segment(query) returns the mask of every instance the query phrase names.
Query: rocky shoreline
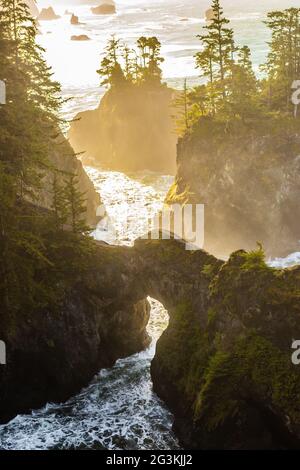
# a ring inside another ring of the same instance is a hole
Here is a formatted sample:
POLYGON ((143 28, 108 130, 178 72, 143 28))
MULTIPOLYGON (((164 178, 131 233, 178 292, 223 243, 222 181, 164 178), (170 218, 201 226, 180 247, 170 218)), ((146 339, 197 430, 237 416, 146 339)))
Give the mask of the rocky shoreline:
POLYGON ((52 311, 24 312, 23 318, 1 319, 1 326, 7 346, 8 364, 0 369, 1 401, 0 415, 2 423, 17 414, 42 405, 48 401, 63 401, 86 384, 100 368, 111 366, 117 359, 144 349, 149 343, 146 327, 149 318, 148 295, 160 301, 169 310, 170 324, 159 340, 151 371, 155 390, 175 415, 174 429, 184 447, 205 449, 276 448, 300 448, 300 428, 299 401, 300 373, 291 361, 291 345, 293 338, 300 337, 299 316, 300 268, 276 270, 267 266, 260 251, 249 253, 241 251, 232 254, 228 262, 223 262, 203 251, 188 252, 183 242, 172 240, 137 240, 133 248, 109 246, 103 243, 96 243, 96 250, 90 270, 67 291, 62 304, 52 311))

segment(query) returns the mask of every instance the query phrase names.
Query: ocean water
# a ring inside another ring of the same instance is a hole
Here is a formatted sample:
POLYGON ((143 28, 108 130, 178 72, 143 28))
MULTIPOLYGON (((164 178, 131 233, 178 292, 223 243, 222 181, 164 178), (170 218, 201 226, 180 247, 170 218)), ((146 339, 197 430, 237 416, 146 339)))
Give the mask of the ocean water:
MULTIPOLYGON (((156 342, 168 324, 168 313, 158 301, 149 298, 151 309, 148 331, 153 341, 146 351, 118 361, 113 368, 100 371, 86 388, 65 403, 59 404, 48 403, 45 407, 25 415, 19 415, 7 424, 0 426, 0 449, 41 449, 98 449, 105 448, 113 450, 152 449, 164 450, 179 449, 180 446, 172 431, 173 416, 162 401, 153 392, 150 371, 150 365, 155 353, 156 342)), ((94 183, 96 189, 100 192, 106 207, 108 217, 105 223, 101 223, 94 233, 94 237, 112 243, 129 246, 133 244, 134 239, 143 234, 144 223, 161 209, 167 191, 172 181, 172 177, 148 172, 137 174, 132 178, 119 172, 102 171, 91 167, 86 167, 86 171, 94 183)), ((269 264, 277 268, 293 266, 300 263, 300 253, 295 253, 284 259, 269 260, 269 264)))
MULTIPOLYGON (((78 111, 95 107, 105 90, 99 88, 99 78, 97 72, 107 40, 113 35, 125 41, 131 48, 140 35, 157 36, 162 44, 162 53, 165 59, 163 66, 163 79, 172 86, 182 88, 184 77, 188 77, 188 84, 193 85, 198 82, 197 72, 194 65, 194 55, 200 48, 200 43, 196 36, 201 32, 205 22, 205 12, 210 6, 210 0, 116 0, 117 15, 94 16, 90 10, 91 5, 95 5, 100 2, 56 0, 38 0, 39 7, 52 5, 61 18, 54 21, 44 21, 40 23, 39 43, 46 49, 47 62, 53 67, 54 76, 62 85, 64 96, 74 98, 64 108, 65 115, 70 118, 78 111), (75 26, 70 25, 70 16, 64 14, 66 9, 78 15, 81 25, 75 26), (91 40, 84 42, 70 41, 71 35, 87 34, 91 40)), ((264 62, 268 49, 269 32, 263 22, 268 11, 286 8, 290 6, 299 6, 299 0, 227 0, 223 0, 224 10, 234 29, 237 43, 241 45, 248 44, 252 51, 255 68, 258 73, 260 63, 264 62)))
MULTIPOLYGON (((126 449, 179 449, 179 444, 172 431, 173 417, 166 407, 153 392, 150 374, 150 366, 157 340, 168 324, 168 314, 162 305, 154 299, 149 299, 151 306, 151 316, 148 327, 153 342, 146 351, 118 361, 113 368, 100 371, 86 388, 63 404, 49 404, 26 415, 19 415, 8 424, 0 426, 0 449, 126 449)), ((71 118, 79 111, 95 108, 105 90, 99 87, 96 70, 99 66, 105 43, 113 33, 124 39, 131 46, 140 35, 157 35, 163 44, 162 50, 166 60, 163 66, 164 78, 171 86, 180 87, 185 76, 191 84, 197 83, 197 73, 194 68, 193 54, 200 49, 196 37, 204 24, 204 13, 210 2, 206 0, 116 0, 118 15, 101 17, 90 14, 90 5, 78 5, 84 1, 38 0, 39 7, 53 5, 57 13, 63 15, 60 19, 49 22, 41 22, 39 42, 46 50, 46 59, 53 68, 55 78, 61 82, 64 96, 73 98, 64 106, 64 117, 71 118), (64 15, 66 8, 78 15, 83 25, 73 26, 69 24, 69 16, 64 15), (69 37, 74 34, 87 34, 92 40, 85 42, 72 42, 69 37)), ((135 238, 143 234, 145 224, 162 206, 166 194, 173 180, 170 176, 146 172, 129 176, 119 172, 112 172, 86 167, 88 173, 105 204, 108 216, 97 228, 93 234, 95 238, 122 245, 132 245, 135 238)), ((225 13, 231 20, 239 44, 247 44, 252 48, 255 67, 264 61, 267 51, 268 33, 263 23, 267 11, 300 5, 298 1, 282 0, 267 0, 261 1, 223 0, 225 13)), ((300 253, 295 253, 284 259, 268 260, 269 264, 278 268, 300 264, 300 253)))
MULTIPOLYGON (((108 449, 178 449, 179 445, 172 431, 173 416, 153 391, 150 373, 150 365, 155 353, 156 342, 168 324, 168 313, 160 303, 154 299, 149 298, 151 313, 148 329, 152 342, 148 349, 140 353, 118 361, 113 368, 100 371, 86 388, 63 404, 48 404, 40 410, 36 410, 26 415, 20 415, 4 426, 0 426, 0 449, 100 449, 104 447, 108 449)), ((94 233, 95 238, 122 245, 132 245, 135 238, 143 234, 143 223, 161 209, 168 189, 172 181, 172 177, 147 172, 134 175, 134 179, 119 172, 109 172, 87 167, 86 170, 103 198, 109 218, 108 229, 102 223, 94 233), (124 215, 128 215, 129 223, 124 215)))

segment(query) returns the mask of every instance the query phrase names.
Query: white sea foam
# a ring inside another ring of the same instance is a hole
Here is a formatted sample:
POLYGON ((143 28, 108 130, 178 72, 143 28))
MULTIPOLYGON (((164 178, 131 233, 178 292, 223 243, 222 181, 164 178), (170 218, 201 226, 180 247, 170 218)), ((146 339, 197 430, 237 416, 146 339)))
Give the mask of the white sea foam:
MULTIPOLYGON (((113 368, 100 371, 88 387, 63 404, 48 404, 43 408, 26 415, 18 416, 6 425, 0 427, 0 449, 98 449, 103 447, 110 449, 175 449, 180 447, 172 431, 172 416, 165 406, 153 392, 150 374, 150 364, 155 352, 156 341, 168 324, 168 314, 157 300, 149 299, 151 306, 151 316, 148 327, 148 331, 152 338, 152 344, 146 351, 118 361, 113 368)), ((96 189, 101 190, 101 194, 112 223, 116 224, 117 239, 108 241, 131 245, 134 239, 143 234, 143 221, 161 208, 167 191, 174 178, 150 172, 142 172, 134 175, 134 179, 117 172, 104 172, 88 167, 87 170, 95 185, 96 189), (132 222, 128 227, 124 222, 124 211, 126 207, 132 222)), ((103 240, 104 231, 99 227, 94 235, 103 240)))
POLYGON ((284 258, 278 258, 270 259, 268 262, 269 265, 275 268, 283 268, 292 267, 300 264, 300 252, 296 252, 291 254, 284 258))

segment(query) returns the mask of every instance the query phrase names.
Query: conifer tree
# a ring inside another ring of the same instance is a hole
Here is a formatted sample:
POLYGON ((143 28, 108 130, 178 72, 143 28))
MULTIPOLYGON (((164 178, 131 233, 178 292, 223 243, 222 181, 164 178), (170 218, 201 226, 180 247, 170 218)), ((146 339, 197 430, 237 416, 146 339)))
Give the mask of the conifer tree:
MULTIPOLYGON (((54 256, 47 242, 52 228, 48 223, 50 219, 47 212, 37 206, 40 186, 45 169, 49 170, 48 154, 55 144, 54 137, 58 134, 61 121, 59 117, 61 102, 59 85, 52 80, 52 74, 43 58, 43 51, 36 43, 36 26, 28 11, 27 5, 20 0, 2 0, 0 20, 0 79, 5 80, 7 93, 6 104, 0 107, 0 301, 5 311, 36 308, 48 302, 56 288, 56 281, 50 282, 50 273, 56 271, 61 260, 54 256)), ((56 187, 54 204, 59 218, 55 220, 56 229, 63 221, 61 208, 61 190, 56 187)), ((72 211, 77 215, 82 208, 74 208, 76 200, 72 211)), ((77 253, 73 252, 73 264, 76 264, 77 253)), ((77 221, 76 230, 80 228, 77 221)))
POLYGON ((230 72, 230 66, 232 62, 235 49, 233 37, 233 30, 227 27, 229 20, 224 17, 223 9, 220 4, 220 0, 213 0, 212 7, 214 14, 213 18, 208 25, 203 28, 207 31, 203 34, 197 35, 205 49, 196 56, 197 66, 201 69, 204 76, 209 77, 211 88, 214 84, 215 91, 211 90, 211 94, 217 95, 221 99, 225 100, 226 96, 226 80, 225 80, 230 72))
POLYGON ((77 175, 71 174, 65 183, 64 196, 67 209, 68 216, 68 220, 71 226, 72 232, 75 234, 80 234, 80 235, 89 233, 90 229, 87 226, 85 221, 86 207, 86 201, 84 197, 84 194, 79 191, 78 186, 78 180, 77 175))
POLYGON ((120 40, 113 37, 109 40, 105 50, 105 55, 102 60, 100 68, 97 72, 100 76, 102 78, 101 85, 106 86, 117 86, 125 83, 125 77, 121 65, 119 61, 119 56, 121 47, 120 40))
POLYGON ((257 117, 259 112, 258 101, 258 93, 257 80, 253 70, 251 59, 251 53, 248 46, 244 46, 238 50, 237 61, 231 64, 231 74, 228 79, 227 88, 227 100, 225 106, 225 110, 229 117, 240 117, 244 122, 248 116, 252 118, 257 117))
POLYGON ((53 216, 54 222, 54 227, 56 232, 63 230, 64 226, 67 221, 67 210, 65 198, 65 188, 61 185, 60 180, 58 176, 57 171, 54 171, 52 183, 52 201, 51 208, 53 216))
POLYGON ((293 81, 299 79, 300 73, 300 8, 290 8, 283 11, 276 11, 269 13, 266 23, 271 32, 270 51, 266 63, 262 66, 262 70, 267 74, 267 80, 265 83, 265 92, 268 97, 269 109, 292 111, 291 96, 291 89, 293 81))

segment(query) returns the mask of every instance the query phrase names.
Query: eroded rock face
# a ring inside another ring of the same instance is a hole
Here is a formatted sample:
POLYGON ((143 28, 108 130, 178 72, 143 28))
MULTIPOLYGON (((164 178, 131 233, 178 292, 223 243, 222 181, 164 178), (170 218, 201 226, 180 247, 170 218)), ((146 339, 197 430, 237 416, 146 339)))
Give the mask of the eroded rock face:
POLYGON ((1 339, 5 341, 7 352, 7 366, 0 366, 0 422, 4 422, 18 414, 54 401, 60 402, 65 400, 85 386, 102 367, 111 367, 117 359, 137 352, 145 348, 150 343, 146 328, 149 317, 149 303, 134 293, 132 278, 128 273, 128 265, 132 260, 130 252, 125 249, 111 248, 104 244, 98 244, 98 249, 94 255, 90 270, 85 276, 75 281, 72 289, 66 289, 64 297, 57 307, 33 312, 24 311, 21 318, 0 313, 0 325, 1 339))
POLYGON ((160 300, 169 311, 170 324, 158 342, 156 354, 151 367, 154 389, 175 414, 174 428, 184 447, 203 449, 259 449, 300 448, 300 370, 291 362, 291 344, 294 339, 300 338, 300 267, 277 271, 265 265, 261 249, 251 253, 240 251, 233 253, 226 263, 203 251, 186 251, 184 243, 172 240, 138 240, 133 248, 109 246, 98 242, 90 269, 67 290, 63 300, 55 311, 25 312, 18 318, 0 316, 1 338, 6 341, 8 365, 0 368, 0 416, 3 421, 19 412, 41 405, 48 401, 64 400, 84 386, 100 368, 111 366, 116 359, 143 349, 150 342, 145 328, 149 317, 149 308, 145 300, 148 295, 160 300))
POLYGON ((79 113, 71 126, 69 133, 70 141, 76 152, 84 152, 83 161, 88 164, 99 165, 108 169, 127 172, 145 170, 157 171, 167 174, 174 174, 176 169, 176 150, 177 138, 174 131, 174 122, 172 118, 173 111, 171 106, 174 100, 174 91, 165 87, 157 86, 153 88, 134 87, 128 86, 117 91, 113 89, 106 93, 97 109, 79 113))
MULTIPOLYGON (((265 265, 259 252, 250 254, 243 251, 233 253, 228 262, 222 264, 205 253, 185 255, 192 260, 195 255, 199 262, 196 276, 191 261, 191 274, 183 262, 185 277, 181 287, 168 289, 166 300, 173 296, 175 300, 169 303, 170 325, 158 341, 156 354, 151 367, 154 389, 167 404, 175 415, 174 429, 184 447, 199 449, 265 449, 300 448, 300 421, 299 406, 300 370, 291 362, 291 345, 294 339, 300 337, 300 267, 288 270, 276 271, 265 265)), ((160 283, 166 287, 170 280, 160 274, 160 283)), ((182 265, 182 255, 173 253, 178 265, 182 265)), ((170 274, 175 281, 178 271, 170 274)), ((150 275, 149 285, 156 280, 150 275)), ((165 300, 165 292, 160 299, 165 300)))
POLYGON ((300 195, 300 183, 298 178, 300 167, 300 139, 296 132, 285 130, 285 123, 263 123, 254 130, 240 123, 233 130, 203 118, 195 130, 179 141, 177 159, 177 174, 175 183, 168 195, 167 202, 171 204, 175 202, 201 204, 205 204, 205 250, 223 259, 242 247, 247 250, 255 249, 256 242, 262 243, 268 256, 276 257, 287 256, 289 253, 299 251, 300 227, 299 201, 300 195))
MULTIPOLYGON (((101 203, 101 199, 99 195, 96 191, 93 184, 86 173, 81 162, 76 156, 72 148, 64 137, 61 134, 56 140, 55 144, 49 151, 49 163, 53 165, 53 167, 57 169, 56 173, 59 184, 63 185, 65 180, 68 178, 68 175, 73 174, 77 175, 78 183, 78 188, 84 195, 86 202, 86 220, 89 225, 93 227, 96 226, 100 219, 97 215, 97 209, 101 203)), ((53 172, 51 170, 46 171, 41 190, 39 193, 39 205, 46 208, 51 208, 53 197, 53 172)))
POLYGON ((55 13, 54 9, 50 6, 50 7, 42 9, 38 17, 38 20, 43 21, 47 21, 54 20, 60 18, 60 16, 55 13))

